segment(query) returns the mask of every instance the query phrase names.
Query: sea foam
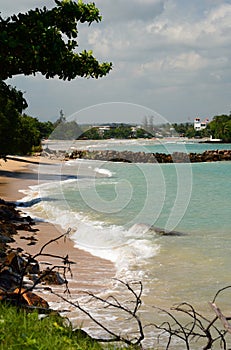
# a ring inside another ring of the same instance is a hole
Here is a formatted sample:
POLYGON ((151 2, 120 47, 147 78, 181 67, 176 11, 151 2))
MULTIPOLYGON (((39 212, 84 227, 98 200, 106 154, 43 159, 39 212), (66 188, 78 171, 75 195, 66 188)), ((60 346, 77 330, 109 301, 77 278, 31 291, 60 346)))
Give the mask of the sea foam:
POLYGON ((113 175, 113 174, 110 170, 102 168, 96 168, 93 170, 97 173, 102 174, 108 177, 112 177, 113 175))
MULTIPOLYGON (((139 264, 140 268, 138 274, 142 274, 142 265, 144 268, 146 260, 157 254, 159 250, 159 246, 148 232, 148 227, 143 224, 138 224, 129 229, 119 225, 108 225, 101 221, 93 220, 85 213, 72 210, 52 197, 52 193, 57 189, 57 184, 55 182, 32 186, 24 192, 26 196, 17 204, 24 205, 25 210, 28 214, 37 218, 41 218, 50 222, 61 226, 64 231, 71 227, 71 234, 70 238, 74 241, 74 245, 79 248, 89 252, 94 255, 112 261, 116 266, 118 276, 126 276, 131 278, 135 278, 132 266, 139 264)), ((66 180, 62 182, 62 188, 65 192, 65 184, 69 184, 75 180, 66 180)))

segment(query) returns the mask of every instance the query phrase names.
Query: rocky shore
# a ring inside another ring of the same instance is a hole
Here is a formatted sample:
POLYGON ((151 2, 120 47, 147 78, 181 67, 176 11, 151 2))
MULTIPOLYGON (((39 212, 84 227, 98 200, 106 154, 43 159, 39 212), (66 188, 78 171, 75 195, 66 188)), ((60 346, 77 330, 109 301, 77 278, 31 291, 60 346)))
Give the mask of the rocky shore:
POLYGON ((66 282, 57 271, 49 269, 41 270, 40 265, 37 259, 31 255, 26 253, 21 247, 13 248, 10 245, 15 241, 14 236, 18 235, 19 231, 27 233, 20 238, 26 240, 28 245, 35 245, 37 241, 36 232, 37 234, 38 229, 34 228, 35 223, 30 216, 23 216, 21 212, 15 208, 15 204, 0 199, 0 300, 15 305, 26 307, 36 307, 37 309, 48 310, 50 305, 41 297, 32 292, 38 283, 57 285, 63 284, 66 282))
POLYGON ((72 159, 79 159, 96 160, 117 162, 138 163, 187 163, 224 161, 231 161, 231 150, 208 150, 202 153, 193 153, 173 152, 172 154, 160 153, 133 152, 129 151, 100 150, 91 151, 89 150, 74 150, 68 154, 64 151, 53 151, 47 148, 43 151, 43 156, 47 157, 51 159, 63 159, 67 160, 72 159))

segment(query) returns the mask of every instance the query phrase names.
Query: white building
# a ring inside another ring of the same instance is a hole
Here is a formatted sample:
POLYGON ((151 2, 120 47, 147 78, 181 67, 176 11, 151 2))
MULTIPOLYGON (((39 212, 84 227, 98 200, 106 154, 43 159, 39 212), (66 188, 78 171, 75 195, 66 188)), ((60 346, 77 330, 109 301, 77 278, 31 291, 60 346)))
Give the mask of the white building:
POLYGON ((206 128, 207 124, 209 123, 209 119, 206 119, 203 121, 202 122, 200 118, 195 118, 194 121, 194 129, 198 131, 200 131, 206 128))

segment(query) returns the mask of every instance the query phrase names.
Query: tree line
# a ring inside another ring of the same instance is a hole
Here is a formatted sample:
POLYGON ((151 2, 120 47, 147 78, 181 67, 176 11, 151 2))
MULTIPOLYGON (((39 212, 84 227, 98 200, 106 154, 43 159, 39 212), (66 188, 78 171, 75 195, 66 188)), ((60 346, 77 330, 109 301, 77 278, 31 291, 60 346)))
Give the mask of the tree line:
POLYGON ((34 152, 40 152, 42 148, 41 145, 43 139, 70 140, 74 140, 78 139, 85 140, 125 139, 135 139, 142 138, 149 139, 153 137, 180 136, 191 138, 201 138, 213 136, 213 138, 220 139, 224 142, 231 142, 231 115, 222 115, 214 116, 213 120, 209 123, 205 129, 199 131, 194 129, 193 123, 166 124, 160 126, 144 127, 146 126, 136 127, 125 124, 115 124, 111 127, 104 129, 99 126, 95 127, 80 127, 76 121, 67 121, 61 110, 60 116, 55 122, 47 121, 42 123, 39 119, 27 115, 18 113, 19 106, 17 108, 10 101, 6 101, 7 96, 0 93, 0 122, 1 158, 8 154, 28 155, 34 152))
POLYGON ((172 125, 178 134, 189 138, 198 137, 200 138, 213 136, 211 137, 214 139, 221 139, 223 143, 227 143, 231 142, 231 112, 229 115, 221 114, 223 115, 218 115, 214 116, 211 122, 209 122, 206 128, 202 130, 195 130, 193 124, 191 123, 183 123, 177 124, 175 123, 172 125))

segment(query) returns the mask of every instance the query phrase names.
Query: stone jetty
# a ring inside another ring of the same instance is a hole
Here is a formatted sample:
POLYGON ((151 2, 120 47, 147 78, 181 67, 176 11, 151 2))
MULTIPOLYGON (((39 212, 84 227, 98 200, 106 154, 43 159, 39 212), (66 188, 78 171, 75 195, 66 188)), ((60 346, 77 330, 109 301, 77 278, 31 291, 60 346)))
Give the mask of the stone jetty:
POLYGON ((154 153, 138 152, 126 151, 104 150, 74 150, 69 153, 66 153, 62 151, 58 151, 44 150, 43 155, 53 159, 63 159, 67 160, 72 159, 81 159, 96 160, 117 162, 138 163, 185 163, 206 162, 227 161, 231 161, 231 150, 208 150, 202 153, 193 153, 173 152, 172 154, 160 153, 154 153))

